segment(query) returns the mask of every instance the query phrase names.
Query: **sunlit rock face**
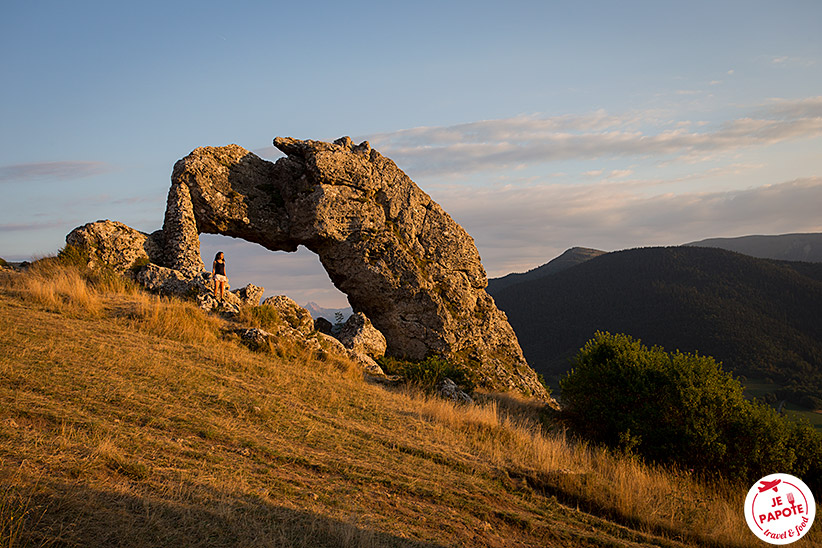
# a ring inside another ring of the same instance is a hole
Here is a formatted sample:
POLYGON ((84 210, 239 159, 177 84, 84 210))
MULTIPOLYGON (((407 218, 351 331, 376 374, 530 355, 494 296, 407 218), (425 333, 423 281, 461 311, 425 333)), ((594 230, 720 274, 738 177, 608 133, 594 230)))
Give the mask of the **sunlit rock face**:
POLYGON ((533 370, 527 365, 511 326, 485 290, 487 279, 473 238, 391 161, 365 143, 354 145, 348 137, 330 143, 277 137, 273 144, 287 155, 276 162, 266 161, 238 146, 200 147, 174 165, 164 226, 165 266, 184 271, 202 269, 198 234, 207 233, 221 234, 255 242, 271 250, 295 251, 300 244, 316 253, 335 286, 346 294, 355 311, 364 313, 386 338, 388 356, 417 359, 440 354, 459 364, 479 386, 500 390, 514 390, 539 397, 549 398, 533 370))

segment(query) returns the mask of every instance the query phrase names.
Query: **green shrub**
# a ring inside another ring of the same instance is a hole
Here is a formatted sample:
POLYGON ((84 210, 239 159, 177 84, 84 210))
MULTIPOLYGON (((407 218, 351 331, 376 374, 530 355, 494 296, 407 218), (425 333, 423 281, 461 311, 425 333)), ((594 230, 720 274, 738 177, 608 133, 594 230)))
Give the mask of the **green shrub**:
POLYGON ((741 385, 712 358, 677 352, 668 353, 659 347, 648 348, 627 335, 598 332, 575 357, 572 370, 561 382, 566 415, 576 429, 597 441, 660 463, 675 463, 707 473, 719 472, 731 479, 752 481, 772 472, 785 472, 819 479, 822 468, 822 437, 808 425, 787 421, 766 404, 744 400, 741 385))
POLYGON ((89 262, 89 255, 87 250, 76 246, 67 245, 57 253, 57 259, 61 265, 68 266, 74 266, 84 270, 89 262))

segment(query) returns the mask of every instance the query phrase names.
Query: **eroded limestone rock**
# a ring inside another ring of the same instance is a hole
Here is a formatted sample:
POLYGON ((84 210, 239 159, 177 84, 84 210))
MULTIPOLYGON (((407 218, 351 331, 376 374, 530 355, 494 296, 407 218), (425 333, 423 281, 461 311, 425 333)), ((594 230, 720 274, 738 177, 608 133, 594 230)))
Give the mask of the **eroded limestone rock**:
POLYGON ((153 262, 160 262, 164 259, 163 240, 163 233, 159 231, 149 235, 129 227, 122 223, 108 220, 101 220, 76 228, 66 236, 67 244, 82 250, 88 257, 88 266, 93 269, 103 266, 111 267, 114 271, 122 274, 134 268, 153 262))
POLYGON ((384 356, 387 346, 386 340, 382 333, 374 327, 371 321, 360 311, 351 315, 342 328, 337 338, 339 339, 343 346, 356 352, 364 354, 374 359, 384 356))
POLYGON ((272 164, 236 145, 199 148, 175 164, 164 227, 166 264, 181 271, 201 269, 198 233, 224 234, 260 244, 271 250, 295 251, 300 244, 316 252, 334 284, 347 295, 354 309, 367 315, 386 339, 388 355, 417 360, 436 353, 462 365, 478 385, 497 390, 515 390, 547 399, 547 393, 525 361, 515 335, 506 318, 485 291, 487 279, 472 238, 392 162, 365 143, 356 146, 346 137, 333 143, 277 138, 273 143, 288 156, 272 164))
POLYGON ((314 320, 314 328, 321 333, 331 336, 333 331, 333 326, 330 321, 323 317, 319 317, 314 320))
POLYGON ((262 305, 266 306, 270 306, 276 309, 281 320, 289 324, 292 328, 297 330, 304 334, 310 334, 314 329, 314 322, 309 312, 290 298, 284 295, 279 295, 267 298, 263 301, 262 305))
POLYGON ((231 290, 230 293, 234 294, 240 300, 241 306, 256 306, 260 304, 260 301, 265 291, 265 288, 252 284, 248 284, 247 286, 235 290, 231 290))
POLYGON ((241 308, 257 305, 265 290, 264 288, 251 284, 239 289, 225 292, 223 301, 218 301, 213 291, 214 287, 211 273, 205 271, 194 273, 190 271, 186 272, 153 264, 148 264, 133 273, 135 280, 149 290, 159 294, 196 299, 199 307, 205 310, 218 311, 229 314, 238 314, 241 308))
POLYGON ((459 388, 454 381, 449 378, 446 378, 436 385, 436 391, 444 398, 458 403, 469 404, 473 404, 473 399, 465 392, 459 388))
POLYGON ((172 185, 168 195, 163 229, 165 266, 189 274, 195 274, 204 270, 205 268, 199 253, 199 234, 195 220, 188 187, 184 185, 172 185), (196 249, 196 254, 190 251, 196 249))

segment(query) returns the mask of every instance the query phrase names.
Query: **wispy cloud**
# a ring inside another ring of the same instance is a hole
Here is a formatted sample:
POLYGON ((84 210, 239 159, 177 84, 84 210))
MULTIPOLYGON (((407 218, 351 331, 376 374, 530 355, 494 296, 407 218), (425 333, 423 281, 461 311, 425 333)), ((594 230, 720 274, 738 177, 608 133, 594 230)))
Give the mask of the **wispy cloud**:
POLYGON ((809 58, 790 56, 771 56, 768 60, 772 65, 779 66, 789 66, 791 65, 803 67, 809 67, 815 65, 815 60, 809 58))
POLYGON ((612 250, 643 245, 676 245, 708 237, 735 236, 757 233, 822 232, 822 222, 818 214, 818 204, 822 203, 822 177, 812 177, 742 190, 714 192, 666 193, 647 195, 641 187, 607 182, 570 187, 565 185, 539 185, 481 189, 467 193, 457 184, 431 193, 474 237, 490 276, 495 276, 514 271, 523 271, 546 262, 569 247, 577 245, 612 250))
POLYGON ((754 115, 766 118, 774 118, 788 120, 793 120, 816 119, 822 118, 822 96, 818 96, 794 100, 788 100, 776 98, 771 100, 768 104, 763 107, 754 115))
POLYGON ((59 228, 63 229, 70 226, 76 226, 71 223, 76 223, 76 221, 55 220, 56 221, 19 223, 4 223, 0 224, 0 233, 21 232, 29 232, 45 230, 50 230, 55 228, 59 228))
POLYGON ((63 162, 46 162, 19 164, 0 166, 0 182, 22 182, 41 179, 62 180, 68 180, 98 175, 112 171, 112 166, 104 162, 61 161, 63 162))
POLYGON ((691 160, 748 147, 768 145, 791 139, 822 136, 822 96, 793 101, 775 100, 747 116, 711 126, 694 121, 677 121, 676 129, 669 129, 672 120, 662 120, 657 112, 635 112, 622 115, 613 115, 601 110, 586 115, 549 117, 525 116, 448 126, 415 128, 367 136, 373 146, 392 158, 412 175, 451 175, 512 168, 564 160, 627 157, 653 157, 691 160))

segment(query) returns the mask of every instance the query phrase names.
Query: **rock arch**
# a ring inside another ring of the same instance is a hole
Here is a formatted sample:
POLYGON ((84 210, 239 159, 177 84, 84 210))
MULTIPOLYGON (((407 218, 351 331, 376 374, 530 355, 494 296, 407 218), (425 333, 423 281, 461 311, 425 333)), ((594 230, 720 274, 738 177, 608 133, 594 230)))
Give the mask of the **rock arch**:
POLYGON ((533 370, 527 365, 512 328, 486 292, 487 279, 472 237, 390 160, 371 148, 367 142, 355 146, 348 137, 329 143, 276 137, 273 144, 287 155, 276 162, 267 161, 236 145, 198 148, 174 165, 163 230, 166 266, 192 274, 204 269, 199 250, 199 233, 215 233, 245 239, 276 251, 295 251, 300 244, 316 253, 335 286, 346 294, 355 311, 365 313, 388 340, 387 354, 416 360, 438 353, 462 365, 478 384, 492 389, 515 390, 541 397, 548 396, 533 370))

